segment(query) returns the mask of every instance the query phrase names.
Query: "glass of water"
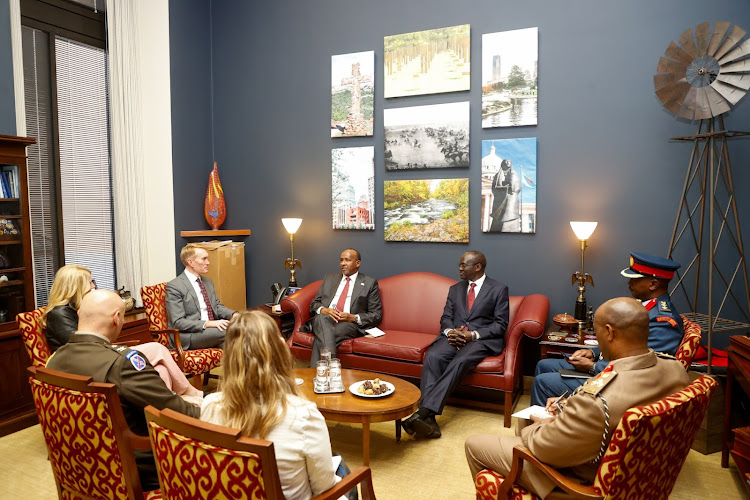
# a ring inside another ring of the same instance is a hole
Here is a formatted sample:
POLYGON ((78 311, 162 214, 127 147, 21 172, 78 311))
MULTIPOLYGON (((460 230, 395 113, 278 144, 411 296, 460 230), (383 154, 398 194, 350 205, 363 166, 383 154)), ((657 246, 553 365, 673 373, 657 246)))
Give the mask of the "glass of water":
POLYGON ((316 391, 324 391, 328 390, 329 366, 328 362, 323 360, 317 361, 316 370, 316 376, 314 382, 314 387, 316 391))
POLYGON ((329 364, 332 358, 332 353, 330 349, 325 347, 321 349, 320 354, 320 359, 325 362, 329 364))
POLYGON ((329 364, 329 379, 330 389, 333 391, 339 391, 343 390, 343 384, 341 370, 341 361, 337 358, 332 358, 329 364))

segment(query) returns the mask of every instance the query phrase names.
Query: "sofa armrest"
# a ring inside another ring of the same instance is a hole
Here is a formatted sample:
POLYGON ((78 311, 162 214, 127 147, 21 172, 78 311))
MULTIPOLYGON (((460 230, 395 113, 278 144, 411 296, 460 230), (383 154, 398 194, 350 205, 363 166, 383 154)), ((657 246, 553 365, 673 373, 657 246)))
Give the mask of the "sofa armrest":
POLYGON ((295 321, 294 331, 298 331, 307 321, 310 317, 310 305, 322 283, 322 279, 307 285, 295 293, 285 298, 280 302, 281 308, 283 312, 293 312, 295 321))
POLYGON ((525 297, 517 309, 515 316, 506 336, 504 376, 517 381, 520 377, 521 364, 520 359, 521 340, 524 335, 536 339, 540 338, 544 333, 549 312, 550 304, 548 297, 541 294, 533 294, 525 297))

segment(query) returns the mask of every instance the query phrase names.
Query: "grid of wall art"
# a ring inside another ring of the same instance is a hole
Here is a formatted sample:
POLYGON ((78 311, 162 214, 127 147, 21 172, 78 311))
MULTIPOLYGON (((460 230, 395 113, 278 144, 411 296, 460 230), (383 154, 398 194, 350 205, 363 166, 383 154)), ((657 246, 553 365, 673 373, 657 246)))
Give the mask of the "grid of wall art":
MULTIPOLYGON (((469 243, 469 177, 450 173, 470 167, 470 114, 471 38, 469 24, 383 37, 383 95, 386 105, 383 111, 384 197, 383 225, 385 241, 438 242, 469 243), (456 101, 422 105, 407 105, 410 97, 455 92, 456 101), (402 171, 417 170, 442 173, 437 179, 428 175, 415 180, 402 171)), ((538 106, 538 28, 482 34, 481 129, 537 125, 538 106)), ((481 174, 481 231, 488 233, 536 233, 537 141, 535 137, 516 137, 507 129, 494 137, 482 137, 481 174)), ((331 137, 373 137, 374 70, 375 52, 370 51, 332 56, 331 113, 331 137)), ((374 230, 374 146, 332 148, 332 220, 334 229, 357 229, 374 230)))

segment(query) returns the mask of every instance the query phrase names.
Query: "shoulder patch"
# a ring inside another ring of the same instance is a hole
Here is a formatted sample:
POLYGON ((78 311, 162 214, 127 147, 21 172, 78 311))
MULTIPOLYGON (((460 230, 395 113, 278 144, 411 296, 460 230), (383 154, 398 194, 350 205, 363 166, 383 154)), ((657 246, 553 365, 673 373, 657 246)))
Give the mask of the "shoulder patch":
POLYGON ((126 354, 126 358, 129 360, 136 370, 141 371, 146 367, 146 362, 137 351, 132 350, 126 354))
POLYGON ((668 303, 666 301, 662 300, 663 301, 659 301, 659 310, 662 312, 671 312, 671 308, 670 310, 668 303))
POLYGON ((654 319, 658 322, 667 322, 674 328, 678 328, 678 324, 676 320, 674 318, 666 316, 659 316, 654 319))
POLYGON ((590 394, 595 395, 602 391, 603 388, 616 377, 617 373, 610 364, 607 368, 596 376, 587 380, 583 386, 583 392, 590 394))

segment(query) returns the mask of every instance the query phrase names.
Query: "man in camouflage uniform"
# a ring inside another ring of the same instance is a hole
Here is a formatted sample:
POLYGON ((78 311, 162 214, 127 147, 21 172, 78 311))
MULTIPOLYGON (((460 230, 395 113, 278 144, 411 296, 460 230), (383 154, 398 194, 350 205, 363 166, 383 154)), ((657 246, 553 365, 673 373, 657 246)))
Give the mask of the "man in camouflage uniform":
MULTIPOLYGON (((690 383, 687 373, 679 362, 666 355, 658 355, 648 347, 649 314, 641 304, 628 298, 616 298, 605 303, 596 312, 594 325, 599 345, 605 358, 611 361, 605 370, 589 380, 564 401, 560 413, 548 403, 549 410, 556 413, 552 418, 542 419, 532 417, 534 424, 517 429, 517 436, 476 435, 466 439, 465 448, 468 463, 473 477, 482 469, 489 468, 506 477, 511 468, 513 446, 524 445, 542 462, 558 468, 570 467, 569 473, 592 483, 601 459, 613 432, 625 411, 632 407, 651 403, 679 391, 690 383)), ((531 464, 524 464, 521 477, 521 486, 544 498, 555 488, 555 484, 531 464)))

